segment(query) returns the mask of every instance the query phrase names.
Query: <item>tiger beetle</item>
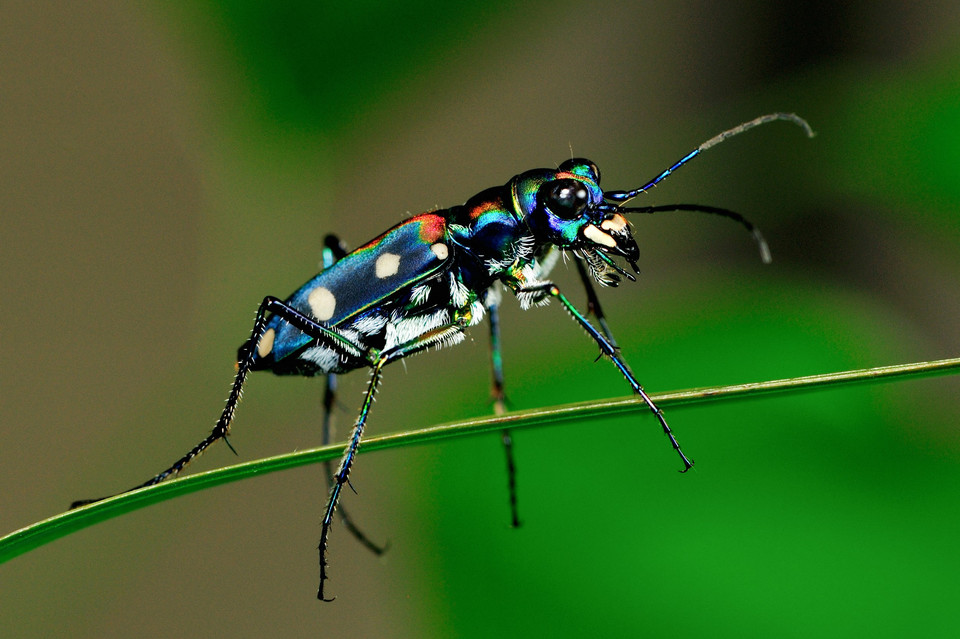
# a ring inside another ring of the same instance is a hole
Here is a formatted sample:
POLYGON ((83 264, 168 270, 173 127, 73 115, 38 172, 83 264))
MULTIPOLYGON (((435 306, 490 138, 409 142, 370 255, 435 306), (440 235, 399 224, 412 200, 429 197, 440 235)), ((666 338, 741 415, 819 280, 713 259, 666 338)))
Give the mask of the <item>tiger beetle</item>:
MULTIPOLYGON (((335 473, 328 463, 329 496, 322 521, 319 549, 320 581, 317 598, 328 601, 323 594, 327 575, 326 549, 332 520, 358 450, 384 366, 432 347, 438 348, 462 342, 465 330, 490 315, 493 394, 496 412, 504 411, 503 378, 500 353, 498 309, 501 285, 513 291, 523 309, 557 300, 595 342, 653 414, 683 463, 682 473, 692 467, 661 412, 641 386, 621 356, 601 310, 591 279, 604 286, 616 287, 623 279, 636 279, 613 259, 619 256, 638 274, 639 249, 624 214, 695 210, 734 219, 752 233, 765 263, 771 259, 765 241, 757 229, 740 214, 723 208, 688 204, 630 207, 624 204, 650 189, 709 148, 757 126, 777 120, 788 120, 814 135, 807 122, 795 114, 773 113, 748 121, 712 137, 638 189, 622 191, 601 191, 599 168, 584 158, 566 160, 555 169, 534 169, 515 176, 504 185, 485 189, 459 206, 427 212, 407 219, 349 254, 332 235, 325 241, 323 270, 285 300, 267 295, 259 307, 250 337, 239 350, 235 379, 223 411, 212 432, 172 466, 136 488, 151 486, 177 474, 216 441, 226 439, 248 372, 267 369, 278 375, 326 376, 322 441, 328 443, 337 374, 367 367, 371 372, 361 408, 335 473), (547 277, 561 253, 572 255, 587 293, 588 309, 599 327, 595 327, 547 277)), ((510 434, 504 430, 502 437, 507 456, 512 524, 518 525, 514 464, 510 434)), ((340 516, 351 533, 377 554, 385 550, 363 535, 341 509, 340 516)), ((74 508, 99 500, 75 501, 74 508)))

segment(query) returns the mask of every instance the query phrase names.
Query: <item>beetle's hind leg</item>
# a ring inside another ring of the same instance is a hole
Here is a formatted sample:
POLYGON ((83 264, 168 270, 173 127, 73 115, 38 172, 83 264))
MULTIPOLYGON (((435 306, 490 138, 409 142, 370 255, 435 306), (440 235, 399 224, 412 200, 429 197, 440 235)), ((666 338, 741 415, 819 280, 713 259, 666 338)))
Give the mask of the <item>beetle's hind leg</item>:
MULTIPOLYGON (((254 362, 266 324, 268 312, 277 315, 309 335, 319 339, 329 339, 335 347, 353 356, 365 357, 363 350, 339 334, 323 326, 276 298, 269 296, 264 298, 258 310, 250 337, 238 353, 237 370, 231 390, 222 413, 211 433, 170 467, 147 481, 124 492, 154 485, 180 473, 187 465, 217 441, 226 438, 240 398, 245 380, 254 362)), ((81 500, 71 503, 71 509, 105 499, 101 498, 81 500)))

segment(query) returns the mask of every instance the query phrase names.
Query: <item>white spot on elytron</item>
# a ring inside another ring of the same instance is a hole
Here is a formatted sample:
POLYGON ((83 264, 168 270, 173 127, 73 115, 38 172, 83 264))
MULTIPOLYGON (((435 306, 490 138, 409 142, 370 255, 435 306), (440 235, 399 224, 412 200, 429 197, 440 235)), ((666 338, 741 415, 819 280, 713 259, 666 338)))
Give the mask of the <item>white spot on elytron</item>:
POLYGON ((611 219, 605 220, 601 223, 601 229, 617 233, 621 233, 627 226, 627 221, 621 214, 615 214, 611 219))
POLYGON ((395 275, 399 271, 400 256, 392 253, 385 253, 377 258, 375 265, 375 274, 377 278, 382 279, 395 275))
POLYGON ((430 248, 437 258, 441 260, 445 260, 448 256, 449 252, 447 245, 443 243, 434 243, 430 248))
POLYGON ((259 341, 257 351, 258 355, 263 358, 268 356, 272 350, 274 343, 276 334, 274 329, 270 328, 262 335, 259 341))
POLYGON ((583 235, 588 239, 594 242, 614 249, 617 246, 615 240, 609 235, 605 233, 592 224, 589 224, 583 228, 583 235))
POLYGON ((316 287, 309 295, 307 301, 316 320, 325 321, 333 317, 336 306, 336 300, 332 292, 328 289, 324 287, 316 287))

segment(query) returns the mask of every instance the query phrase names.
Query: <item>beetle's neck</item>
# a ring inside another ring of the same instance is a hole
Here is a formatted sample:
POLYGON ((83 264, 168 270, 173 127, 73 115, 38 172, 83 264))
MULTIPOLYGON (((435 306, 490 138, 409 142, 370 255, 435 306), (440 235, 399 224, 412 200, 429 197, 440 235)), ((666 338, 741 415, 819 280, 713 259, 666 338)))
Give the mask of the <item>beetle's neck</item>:
POLYGON ((525 221, 515 210, 511 191, 509 185, 485 190, 467 201, 464 205, 447 210, 448 228, 452 240, 468 254, 473 264, 469 267, 477 281, 486 280, 490 283, 499 278, 510 268, 518 263, 523 264, 530 261, 536 248, 536 242, 525 221))

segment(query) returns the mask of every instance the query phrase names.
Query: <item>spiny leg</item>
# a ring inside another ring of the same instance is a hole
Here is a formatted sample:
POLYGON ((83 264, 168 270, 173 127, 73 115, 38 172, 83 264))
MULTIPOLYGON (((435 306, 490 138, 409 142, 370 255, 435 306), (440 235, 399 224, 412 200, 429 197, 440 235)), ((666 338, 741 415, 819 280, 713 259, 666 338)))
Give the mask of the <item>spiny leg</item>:
POLYGON ((336 473, 332 475, 333 481, 322 523, 320 542, 318 547, 320 563, 320 581, 318 591, 318 599, 325 601, 333 601, 324 597, 324 586, 327 576, 326 548, 327 548, 330 527, 343 485, 348 481, 349 473, 361 439, 367 416, 380 380, 382 367, 386 363, 382 360, 378 360, 373 364, 371 377, 361 410, 353 429, 350 439, 343 455, 336 473))
MULTIPOLYGON (((126 491, 152 486, 180 473, 190 462, 201 454, 211 445, 221 439, 226 440, 235 411, 241 397, 243 385, 253 363, 266 323, 266 316, 268 312, 278 315, 310 336, 320 339, 329 339, 332 346, 348 351, 355 356, 364 356, 362 349, 340 335, 320 325, 275 297, 268 296, 264 298, 258 310, 250 338, 241 349, 238 357, 237 370, 231 390, 222 413, 211 433, 170 467, 149 480, 126 491)), ((94 499, 79 500, 72 503, 71 509, 105 499, 105 497, 94 499)))
MULTIPOLYGON (((499 303, 491 303, 488 307, 488 311, 490 330, 490 348, 492 379, 492 396, 495 415, 501 415, 506 412, 500 331, 499 303)), ((512 436, 508 428, 500 432, 505 454, 508 478, 508 490, 511 515, 511 525, 516 528, 520 526, 516 479, 516 468, 512 436)))
POLYGON ((327 576, 326 552, 330 528, 343 487, 348 481, 350 472, 360 444, 368 414, 381 378, 382 368, 389 362, 406 357, 434 345, 441 344, 464 330, 466 324, 458 322, 433 329, 414 339, 382 352, 371 360, 371 376, 361 409, 334 477, 334 483, 331 489, 322 523, 319 547, 320 581, 317 598, 324 601, 333 601, 324 597, 324 587, 327 576))
MULTIPOLYGON (((337 390, 337 375, 329 372, 325 377, 321 440, 322 445, 326 446, 331 442, 333 412, 336 404, 337 390)), ((322 253, 322 267, 325 271, 330 268, 347 254, 347 250, 337 235, 329 234, 324 237, 324 247, 322 253)), ((339 515, 346 529, 363 545, 378 556, 386 551, 387 545, 380 546, 376 544, 359 529, 342 506, 339 510, 339 515)), ((328 494, 332 488, 333 476, 333 465, 331 459, 323 463, 324 479, 328 494)))
POLYGON ((647 394, 632 373, 627 365, 619 355, 618 349, 605 338, 603 334, 594 327, 560 291, 555 284, 547 282, 536 286, 520 289, 519 293, 526 295, 546 294, 559 300, 567 311, 595 341, 603 353, 609 357, 627 381, 657 418, 664 432, 668 437, 672 445, 684 464, 684 469, 680 472, 685 472, 693 467, 693 462, 686 457, 666 421, 661 410, 647 394))
MULTIPOLYGON (((337 383, 336 374, 331 373, 326 376, 323 403, 322 436, 321 437, 322 445, 326 446, 330 443, 332 431, 332 415, 336 400, 336 389, 337 383)), ((387 543, 382 546, 375 543, 358 528, 342 505, 339 509, 339 516, 346 529, 364 546, 378 556, 383 554, 387 548, 387 543)), ((324 465, 324 477, 328 492, 332 490, 334 478, 333 464, 331 460, 325 460, 324 465)))

